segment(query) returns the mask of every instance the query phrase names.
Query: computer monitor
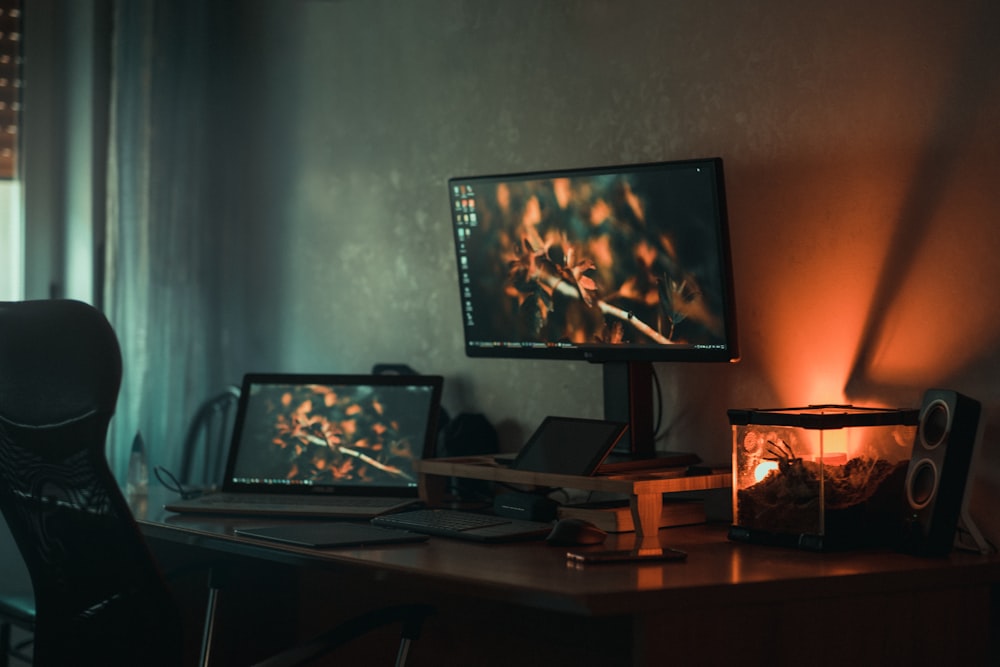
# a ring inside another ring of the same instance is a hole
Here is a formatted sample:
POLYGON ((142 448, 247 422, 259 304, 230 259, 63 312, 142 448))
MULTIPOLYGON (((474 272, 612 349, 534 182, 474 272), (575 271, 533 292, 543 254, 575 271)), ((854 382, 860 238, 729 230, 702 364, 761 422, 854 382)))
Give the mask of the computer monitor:
POLYGON ((658 362, 730 362, 739 358, 722 158, 704 159, 482 176, 454 177, 449 183, 466 353, 471 357, 582 360, 604 364, 604 418, 630 422, 630 451, 638 457, 654 454, 652 364, 658 362))

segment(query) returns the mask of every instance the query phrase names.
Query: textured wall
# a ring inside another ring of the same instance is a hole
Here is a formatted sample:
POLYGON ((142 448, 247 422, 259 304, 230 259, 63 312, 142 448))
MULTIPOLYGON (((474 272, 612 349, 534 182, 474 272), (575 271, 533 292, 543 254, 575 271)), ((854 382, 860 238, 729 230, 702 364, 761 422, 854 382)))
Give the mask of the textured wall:
POLYGON ((1000 369, 998 295, 1000 145, 998 80, 1000 3, 981 1, 710 2, 562 0, 346 0, 287 4, 259 3, 237 36, 245 52, 232 67, 259 67, 234 113, 243 115, 259 150, 251 164, 235 164, 243 203, 227 206, 241 237, 231 252, 248 271, 233 270, 234 334, 253 337, 232 365, 305 370, 364 370, 377 361, 403 362, 447 376, 446 406, 452 411, 483 411, 502 427, 506 448, 515 448, 546 414, 601 415, 600 369, 582 363, 470 360, 463 356, 459 305, 445 183, 450 176, 719 155, 726 161, 743 360, 735 366, 659 366, 669 436, 660 445, 726 461, 730 445, 726 408, 834 402, 913 407, 926 386, 945 385, 969 392, 993 406, 1000 397, 995 377, 1000 369))

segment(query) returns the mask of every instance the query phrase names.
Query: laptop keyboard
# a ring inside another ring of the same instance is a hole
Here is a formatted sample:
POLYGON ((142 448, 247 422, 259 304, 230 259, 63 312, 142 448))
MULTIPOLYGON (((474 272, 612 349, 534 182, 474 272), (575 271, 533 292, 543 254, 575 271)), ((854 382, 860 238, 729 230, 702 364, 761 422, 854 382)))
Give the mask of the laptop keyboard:
POLYGON ((538 539, 547 535, 553 527, 548 523, 520 520, 458 510, 442 509, 420 509, 379 516, 372 519, 372 523, 379 526, 403 529, 424 534, 476 541, 509 541, 525 539, 538 539))
POLYGON ((397 503, 400 499, 389 499, 378 497, 309 496, 305 497, 289 496, 279 498, 275 496, 265 497, 260 496, 218 493, 204 496, 202 501, 209 504, 276 506, 313 506, 319 504, 327 503, 345 507, 380 507, 397 503))

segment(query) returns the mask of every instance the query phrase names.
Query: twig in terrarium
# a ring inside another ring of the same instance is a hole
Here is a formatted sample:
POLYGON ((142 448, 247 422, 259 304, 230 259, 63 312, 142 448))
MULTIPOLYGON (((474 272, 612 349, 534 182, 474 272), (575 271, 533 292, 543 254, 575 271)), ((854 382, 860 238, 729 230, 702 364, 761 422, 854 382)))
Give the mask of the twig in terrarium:
POLYGON ((791 446, 783 440, 776 441, 768 439, 767 442, 768 446, 767 451, 770 456, 763 457, 767 460, 781 461, 784 460, 786 461, 795 459, 794 452, 791 446))

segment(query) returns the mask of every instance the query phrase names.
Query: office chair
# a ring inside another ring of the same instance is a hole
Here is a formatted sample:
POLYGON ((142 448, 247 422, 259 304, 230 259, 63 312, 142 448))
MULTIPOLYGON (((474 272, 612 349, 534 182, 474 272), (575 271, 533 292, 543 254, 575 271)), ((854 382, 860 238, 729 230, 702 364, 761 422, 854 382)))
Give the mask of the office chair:
POLYGON ((34 598, 28 574, 12 537, 6 529, 6 524, 0 524, 0 563, 2 567, 0 574, 0 667, 9 667, 12 658, 25 662, 30 662, 30 653, 27 652, 30 645, 34 624, 34 598))
MULTIPOLYGON (((108 427, 115 408, 122 374, 122 362, 116 335, 105 317, 93 307, 77 301, 0 302, 0 507, 30 574, 35 600, 33 664, 40 666, 78 664, 180 666, 185 651, 181 615, 103 454, 108 427)), ((430 609, 422 605, 400 605, 371 613, 355 623, 349 621, 316 639, 266 661, 267 666, 301 664, 379 625, 402 621, 403 633, 397 664, 405 660, 409 646, 430 609)))
POLYGON ((218 485, 222 478, 226 455, 230 442, 240 390, 239 386, 229 386, 223 391, 209 398, 200 405, 188 427, 183 444, 181 465, 178 478, 182 486, 188 488, 195 486, 203 489, 218 485))
POLYGON ((31 576, 36 606, 33 653, 33 664, 75 664, 84 656, 98 656, 109 664, 177 665, 181 661, 181 620, 104 457, 104 442, 117 397, 122 370, 120 352, 112 328, 96 310, 76 301, 50 301, 0 304, 0 507, 31 576))
POLYGON ((5 592, 0 595, 0 666, 7 667, 10 663, 11 657, 27 664, 31 662, 30 647, 33 641, 35 618, 34 596, 29 592, 5 592), (27 633, 27 637, 14 643, 13 628, 19 628, 27 633))

